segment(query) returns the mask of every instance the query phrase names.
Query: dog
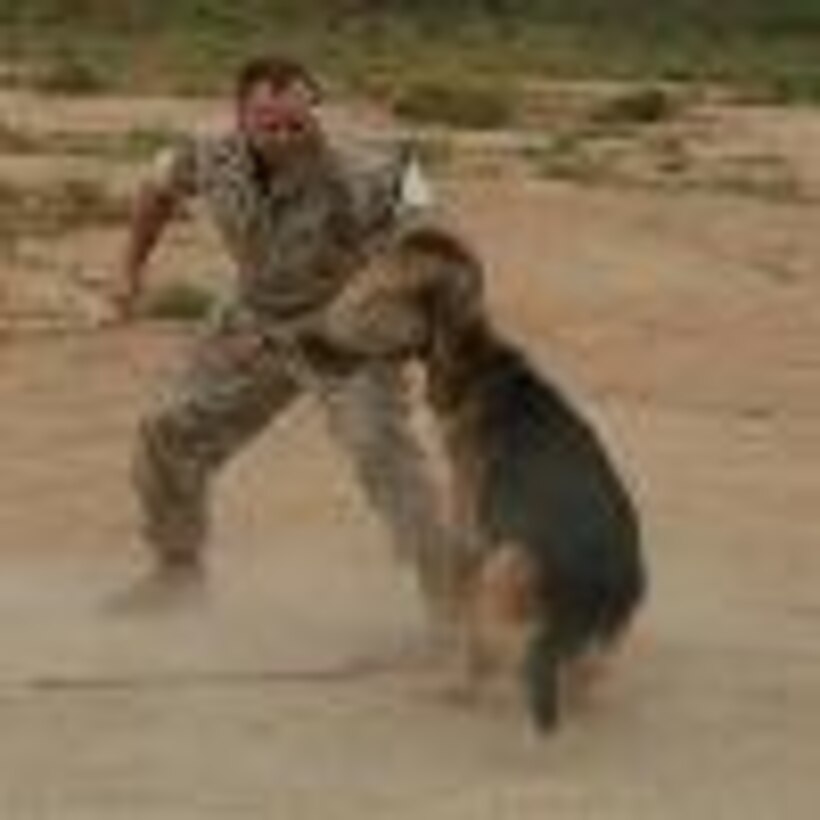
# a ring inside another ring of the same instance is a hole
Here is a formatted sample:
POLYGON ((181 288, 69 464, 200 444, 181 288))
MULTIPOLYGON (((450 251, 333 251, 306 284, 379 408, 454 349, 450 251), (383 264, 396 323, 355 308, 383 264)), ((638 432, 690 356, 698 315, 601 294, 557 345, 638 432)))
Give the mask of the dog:
POLYGON ((325 328, 321 343, 341 356, 396 356, 417 359, 424 368, 427 396, 438 425, 451 476, 455 526, 468 545, 452 568, 451 590, 469 684, 477 688, 496 667, 516 666, 535 725, 546 732, 558 725, 565 679, 581 658, 614 645, 627 628, 646 593, 647 581, 637 507, 595 430, 563 393, 534 368, 523 352, 495 330, 484 305, 482 265, 461 241, 442 231, 427 228, 404 236, 386 271, 363 278, 325 328), (357 335, 355 316, 369 317, 357 335), (388 317, 380 328, 378 316, 388 317))

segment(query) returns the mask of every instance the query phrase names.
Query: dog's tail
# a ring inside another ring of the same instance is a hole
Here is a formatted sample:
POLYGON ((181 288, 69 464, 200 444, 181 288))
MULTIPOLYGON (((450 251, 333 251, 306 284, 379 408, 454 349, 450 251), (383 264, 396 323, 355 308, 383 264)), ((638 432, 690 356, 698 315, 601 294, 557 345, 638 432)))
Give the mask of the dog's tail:
POLYGON ((523 673, 531 713, 540 729, 551 730, 556 724, 558 719, 560 692, 560 670, 566 668, 566 664, 593 647, 607 645, 618 638, 627 627, 643 593, 643 582, 636 577, 627 581, 607 584, 604 589, 598 589, 598 584, 577 583, 558 596, 550 610, 548 619, 538 618, 526 650, 523 673))

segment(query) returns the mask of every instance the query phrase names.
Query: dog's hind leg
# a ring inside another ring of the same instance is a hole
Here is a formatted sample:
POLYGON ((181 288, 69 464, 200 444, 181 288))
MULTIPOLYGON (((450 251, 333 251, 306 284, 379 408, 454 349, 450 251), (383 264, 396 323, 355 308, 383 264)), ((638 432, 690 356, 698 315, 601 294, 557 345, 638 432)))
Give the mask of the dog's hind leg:
POLYGON ((476 701, 484 691, 489 678, 493 676, 500 664, 503 625, 500 611, 507 606, 499 600, 499 579, 493 563, 493 554, 486 552, 476 555, 462 578, 452 604, 450 655, 452 665, 448 671, 446 689, 451 698, 460 701, 476 701))
POLYGON ((477 693, 485 691, 492 682, 502 683, 510 679, 512 670, 521 669, 529 639, 532 610, 532 567, 524 551, 514 544, 507 544, 489 549, 475 569, 469 592, 466 598, 463 625, 462 663, 468 685, 477 693))

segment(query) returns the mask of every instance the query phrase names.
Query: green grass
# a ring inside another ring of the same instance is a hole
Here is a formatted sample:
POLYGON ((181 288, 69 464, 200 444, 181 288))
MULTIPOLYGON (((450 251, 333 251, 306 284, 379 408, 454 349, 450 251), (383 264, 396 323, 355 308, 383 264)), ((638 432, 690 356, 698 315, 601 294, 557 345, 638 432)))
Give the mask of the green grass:
POLYGON ((86 95, 104 92, 109 87, 104 66, 94 60, 92 56, 84 54, 82 50, 66 47, 60 47, 53 50, 32 75, 30 82, 34 89, 46 93, 69 95, 86 95))
MULTIPOLYGON (((749 94, 783 102, 816 102, 820 96, 817 55, 820 44, 820 2, 816 0, 725 0, 506 0, 497 15, 482 14, 480 0, 433 0, 362 2, 331 0, 118 0, 0 0, 0 52, 9 60, 32 64, 31 83, 59 93, 96 93, 107 90, 164 91, 195 93, 225 91, 236 64, 247 54, 270 49, 291 52, 317 67, 332 85, 387 98, 418 96, 420 82, 473 87, 505 83, 511 76, 622 78, 646 81, 727 82, 744 88, 749 94), (369 13, 342 12, 353 7, 380 10, 369 13)), ((499 109, 477 119, 502 117, 499 109)), ((429 104, 409 103, 415 112, 429 104)))

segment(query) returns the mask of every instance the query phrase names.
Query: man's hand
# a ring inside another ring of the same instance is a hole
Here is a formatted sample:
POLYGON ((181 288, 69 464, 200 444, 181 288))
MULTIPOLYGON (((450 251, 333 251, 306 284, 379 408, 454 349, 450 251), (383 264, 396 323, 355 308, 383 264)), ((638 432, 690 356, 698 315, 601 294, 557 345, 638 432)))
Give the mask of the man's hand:
POLYGON ((133 322, 137 316, 139 301, 139 292, 129 277, 124 281, 120 280, 109 290, 107 295, 111 310, 111 321, 117 324, 127 324, 133 322))

